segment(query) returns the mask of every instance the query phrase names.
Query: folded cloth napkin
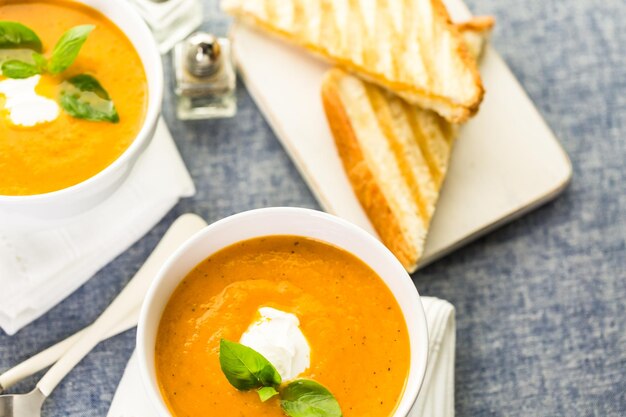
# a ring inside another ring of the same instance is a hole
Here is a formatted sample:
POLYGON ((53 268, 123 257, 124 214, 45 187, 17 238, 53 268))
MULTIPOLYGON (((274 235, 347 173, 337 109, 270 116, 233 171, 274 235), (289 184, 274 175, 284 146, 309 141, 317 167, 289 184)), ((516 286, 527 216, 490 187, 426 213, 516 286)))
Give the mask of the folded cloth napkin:
MULTIPOLYGON (((417 401, 410 413, 409 417, 454 417, 454 371, 455 349, 455 329, 454 308, 451 304, 444 300, 428 297, 422 297, 422 301, 426 315, 429 334, 429 360, 423 385, 417 401)), ((157 417, 157 413, 145 393, 141 379, 136 354, 134 352, 128 363, 109 410, 108 417, 157 417)))
POLYGON ((164 121, 160 120, 155 136, 127 179, 115 193, 96 207, 60 225, 44 230, 26 233, 0 232, 0 326, 7 334, 11 335, 46 312, 79 287, 105 265, 144 235, 176 204, 179 198, 194 195, 195 188, 164 121))
POLYGON ((410 417, 454 417, 454 382, 456 327, 455 322, 454 308, 448 301, 430 297, 421 297, 426 317, 429 336, 429 354, 426 372, 422 388, 414 407, 409 414, 410 417))

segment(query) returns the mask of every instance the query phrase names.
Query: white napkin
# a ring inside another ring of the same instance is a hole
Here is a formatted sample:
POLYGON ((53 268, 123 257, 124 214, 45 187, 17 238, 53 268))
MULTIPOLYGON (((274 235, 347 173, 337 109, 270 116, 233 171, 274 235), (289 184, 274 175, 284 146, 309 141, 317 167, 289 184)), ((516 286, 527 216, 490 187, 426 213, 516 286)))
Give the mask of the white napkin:
POLYGON ((456 332, 454 308, 449 302, 437 298, 427 297, 421 297, 426 316, 429 335, 429 355, 425 378, 419 395, 415 405, 409 414, 410 417, 453 417, 455 413, 454 404, 454 381, 456 332))
POLYGON ((155 136, 127 179, 113 195, 93 209, 50 229, 28 233, 0 232, 0 326, 7 334, 11 335, 46 312, 79 287, 105 265, 144 235, 176 204, 179 198, 194 195, 195 188, 164 121, 160 120, 155 136))
MULTIPOLYGON (((422 301, 426 315, 429 334, 429 361, 421 392, 415 405, 409 416, 414 417, 454 417, 454 371, 455 349, 455 330, 454 307, 446 301, 430 297, 422 297, 422 301)), ((108 412, 108 417, 159 417, 145 393, 141 379, 136 354, 132 354, 108 412)))

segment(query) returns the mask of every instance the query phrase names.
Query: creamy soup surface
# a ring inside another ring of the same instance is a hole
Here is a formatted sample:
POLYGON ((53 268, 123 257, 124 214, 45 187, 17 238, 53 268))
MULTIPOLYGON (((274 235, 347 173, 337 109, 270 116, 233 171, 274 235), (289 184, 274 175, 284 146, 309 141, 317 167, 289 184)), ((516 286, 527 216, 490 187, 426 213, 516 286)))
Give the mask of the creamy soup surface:
POLYGON ((174 292, 165 309, 159 326, 156 344, 156 369, 161 392, 173 415, 177 417, 233 416, 284 417, 277 396, 262 404, 255 391, 240 392, 230 385, 220 369, 219 358, 219 341, 223 338, 236 342, 254 320, 260 307, 270 307, 295 314, 311 349, 310 366, 299 378, 311 378, 327 387, 337 399, 345 417, 389 417, 395 409, 404 389, 410 362, 408 331, 400 308, 392 294, 378 275, 364 263, 348 252, 319 241, 293 236, 270 236, 241 242, 217 252, 192 270, 174 292))
MULTIPOLYGON (((64 32, 75 26, 92 24, 96 26, 84 44, 74 63, 65 71, 58 75, 43 74, 35 91, 40 95, 57 100, 61 82, 75 75, 86 74, 94 76, 107 91, 116 106, 120 119, 119 123, 95 122, 73 118, 62 110, 56 120, 27 127, 12 124, 4 107, 5 97, 0 93, 0 195, 26 195, 39 194, 63 189, 81 182, 93 176, 108 166, 128 148, 140 130, 146 113, 148 95, 146 78, 141 60, 131 43, 121 30, 103 15, 93 9, 77 3, 59 0, 36 1, 20 0, 5 0, 0 3, 0 20, 19 22, 33 30, 43 42, 43 54, 48 57, 57 42, 64 32)), ((0 81, 6 79, 0 75, 0 81)))

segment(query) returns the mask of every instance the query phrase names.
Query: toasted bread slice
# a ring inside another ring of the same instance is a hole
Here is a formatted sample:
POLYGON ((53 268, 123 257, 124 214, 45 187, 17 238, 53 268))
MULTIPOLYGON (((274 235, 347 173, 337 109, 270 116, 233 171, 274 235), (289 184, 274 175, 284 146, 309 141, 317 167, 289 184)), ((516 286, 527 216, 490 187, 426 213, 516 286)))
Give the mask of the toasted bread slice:
MULTIPOLYGON (((447 171, 452 145, 458 128, 434 112, 412 105, 384 89, 338 69, 333 69, 326 74, 322 87, 322 98, 327 118, 346 172, 357 197, 383 242, 396 256, 409 272, 414 271, 423 252, 426 237, 441 187, 447 171)), ((465 29, 464 33, 488 35, 489 29, 465 29)))
POLYGON ((451 23, 446 9, 440 0, 376 0, 369 2, 357 0, 223 0, 222 4, 226 12, 298 44, 329 59, 340 67, 352 72, 399 95, 410 103, 435 111, 451 122, 463 122, 477 111, 483 96, 483 88, 475 62, 471 57, 456 27, 451 23))
POLYGON ((346 172, 357 197, 383 242, 396 256, 408 271, 414 271, 421 256, 430 221, 433 214, 440 187, 446 172, 451 143, 454 136, 454 126, 433 112, 416 107, 383 89, 338 69, 332 69, 327 73, 322 86, 322 98, 327 118, 346 172))

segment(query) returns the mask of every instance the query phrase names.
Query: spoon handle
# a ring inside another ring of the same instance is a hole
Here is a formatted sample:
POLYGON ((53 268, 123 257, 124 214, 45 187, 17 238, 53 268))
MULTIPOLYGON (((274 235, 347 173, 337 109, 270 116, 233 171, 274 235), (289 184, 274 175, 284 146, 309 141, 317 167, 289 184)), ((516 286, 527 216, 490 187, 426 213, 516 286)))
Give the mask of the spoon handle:
POLYGON ((199 217, 192 214, 185 214, 175 221, 144 264, 124 289, 92 325, 88 327, 80 337, 50 369, 37 384, 37 388, 47 397, 58 384, 99 342, 115 325, 131 314, 134 308, 143 300, 150 284, 167 258, 186 240, 207 224, 199 217))
MULTIPOLYGON (((38 353, 6 371, 0 375, 0 393, 22 380, 48 367, 53 364, 74 344, 79 340, 86 330, 86 327, 65 339, 55 344, 38 353)), ((112 337, 136 326, 137 324, 140 311, 140 303, 133 312, 121 322, 120 322, 104 336, 102 340, 112 337)))

